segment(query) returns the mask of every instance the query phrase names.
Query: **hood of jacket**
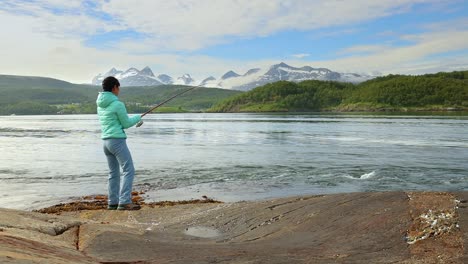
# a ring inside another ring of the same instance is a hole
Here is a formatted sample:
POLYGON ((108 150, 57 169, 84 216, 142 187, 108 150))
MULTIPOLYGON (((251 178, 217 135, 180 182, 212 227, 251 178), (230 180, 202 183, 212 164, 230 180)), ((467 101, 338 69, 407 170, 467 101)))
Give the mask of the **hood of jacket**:
POLYGON ((98 99, 97 97, 96 103, 98 107, 105 108, 115 101, 118 101, 118 97, 111 92, 99 92, 98 99))

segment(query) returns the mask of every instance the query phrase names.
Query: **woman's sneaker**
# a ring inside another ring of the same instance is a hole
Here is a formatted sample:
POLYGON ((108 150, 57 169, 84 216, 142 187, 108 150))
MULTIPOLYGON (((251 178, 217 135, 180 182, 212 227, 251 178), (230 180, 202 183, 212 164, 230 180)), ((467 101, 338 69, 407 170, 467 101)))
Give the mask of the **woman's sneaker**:
POLYGON ((135 204, 131 203, 133 204, 128 204, 118 205, 117 210, 137 210, 141 209, 141 206, 137 204, 135 204))
POLYGON ((116 205, 108 205, 107 208, 109 210, 116 210, 118 208, 118 204, 114 204, 116 205))

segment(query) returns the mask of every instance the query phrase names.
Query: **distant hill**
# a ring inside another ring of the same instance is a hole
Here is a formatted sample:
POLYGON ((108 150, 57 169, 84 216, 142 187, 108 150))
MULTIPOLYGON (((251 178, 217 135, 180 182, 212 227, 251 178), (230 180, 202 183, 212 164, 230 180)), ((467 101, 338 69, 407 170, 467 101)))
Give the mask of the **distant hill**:
MULTIPOLYGON (((468 71, 458 71, 417 76, 391 75, 380 77, 357 84, 332 81, 309 80, 300 82, 281 81, 270 83, 246 92, 222 89, 200 87, 170 102, 158 110, 172 112, 197 111, 227 112, 318 111, 406 111, 433 110, 437 111, 454 110, 468 110, 468 71)), ((96 113, 95 99, 102 87, 90 85, 78 85, 50 78, 0 75, 0 115, 19 114, 96 113)), ((125 102, 129 112, 140 113, 189 87, 181 85, 157 85, 159 86, 123 87, 120 98, 125 102)), ((226 76, 227 80, 237 76, 234 72, 226 76)))
POLYGON ((374 79, 358 85, 354 92, 343 101, 342 107, 353 106, 353 104, 366 103, 377 104, 390 107, 402 108, 409 107, 435 108, 439 107, 446 108, 457 108, 468 107, 468 71, 459 72, 432 74, 417 76, 391 75, 374 79))
POLYGON ((37 103, 54 104, 62 104, 87 101, 91 99, 97 92, 98 88, 90 85, 79 85, 55 79, 42 77, 16 76, 8 75, 0 75, 0 91, 2 95, 0 98, 0 105, 13 104, 26 101, 33 101, 37 103))
POLYGON ((73 87, 76 85, 71 83, 64 81, 56 79, 44 77, 25 76, 5 75, 0 75, 0 87, 4 89, 10 88, 13 89, 28 87, 26 88, 68 88, 73 87))
POLYGON ((226 99, 209 110, 215 112, 253 112, 276 111, 383 111, 438 110, 468 110, 468 71, 458 72, 430 74, 418 76, 392 75, 376 78, 359 84, 345 83, 329 81, 305 81, 297 83, 284 81, 268 84, 245 93, 226 99))
MULTIPOLYGON (((98 92, 102 90, 100 86, 74 84, 67 82, 51 78, 22 76, 0 75, 0 115, 21 114, 45 114, 70 113, 96 113, 96 107, 95 102, 98 92)), ((126 103, 129 112, 143 112, 147 110, 150 105, 154 105, 183 90, 190 86, 166 85, 158 86, 132 87, 122 87, 120 98, 126 103)), ((221 100, 242 92, 219 89, 200 87, 170 102, 160 109, 164 111, 202 111, 208 109, 221 100)))

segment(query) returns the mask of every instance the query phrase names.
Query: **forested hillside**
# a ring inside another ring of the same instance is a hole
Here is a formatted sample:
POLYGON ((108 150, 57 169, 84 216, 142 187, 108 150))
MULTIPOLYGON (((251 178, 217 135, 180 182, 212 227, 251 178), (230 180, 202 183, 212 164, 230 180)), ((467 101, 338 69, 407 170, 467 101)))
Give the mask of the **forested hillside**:
MULTIPOLYGON (((247 92, 200 87, 170 102, 158 111, 167 112, 207 111, 216 112, 226 112, 327 111, 425 111, 468 110, 468 71, 431 74, 418 76, 390 75, 373 79, 359 84, 311 80, 298 83, 284 81, 268 84, 247 92)), ((96 113, 95 99, 101 88, 97 86, 73 84, 49 78, 0 75, 0 115, 17 114, 51 114, 96 113)), ((151 87, 122 87, 120 97, 126 104, 129 112, 140 113, 189 87, 189 86, 164 85, 151 87)))
POLYGON ((356 85, 349 83, 343 83, 327 81, 306 81, 295 83, 283 81, 259 87, 249 92, 229 98, 212 108, 211 111, 218 112, 246 112, 269 111, 396 111, 419 110, 441 110, 468 109, 468 71, 432 74, 417 76, 393 75, 381 77, 356 85))
MULTIPOLYGON (((101 87, 89 85, 79 85, 49 78, 0 75, 0 115, 21 114, 53 114, 96 113, 96 106, 95 101, 99 91, 101 91, 101 87)), ((128 111, 136 113, 145 111, 151 106, 157 104, 189 87, 187 86, 180 86, 169 85, 165 86, 145 87, 121 87, 120 99, 126 103, 128 111)), ((242 92, 229 90, 206 88, 198 88, 175 99, 159 109, 160 111, 175 112, 198 111, 206 110, 221 100, 242 92)))

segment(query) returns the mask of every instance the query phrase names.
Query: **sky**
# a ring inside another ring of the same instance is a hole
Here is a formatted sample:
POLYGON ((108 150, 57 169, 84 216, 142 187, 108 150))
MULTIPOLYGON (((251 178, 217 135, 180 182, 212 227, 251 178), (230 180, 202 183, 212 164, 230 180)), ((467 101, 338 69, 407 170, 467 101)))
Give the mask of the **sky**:
POLYGON ((75 83, 90 83, 95 75, 106 72, 113 67, 123 70, 133 67, 140 69, 148 65, 155 74, 168 74, 175 78, 187 73, 200 80, 210 76, 218 78, 231 69, 242 75, 251 68, 265 68, 281 62, 297 67, 307 66, 328 68, 333 71, 344 72, 386 74, 421 74, 443 71, 468 70, 468 0, 227 0, 106 0, 98 1, 62 0, 16 0, 6 1, 0 0, 0 74, 53 77, 75 83))

